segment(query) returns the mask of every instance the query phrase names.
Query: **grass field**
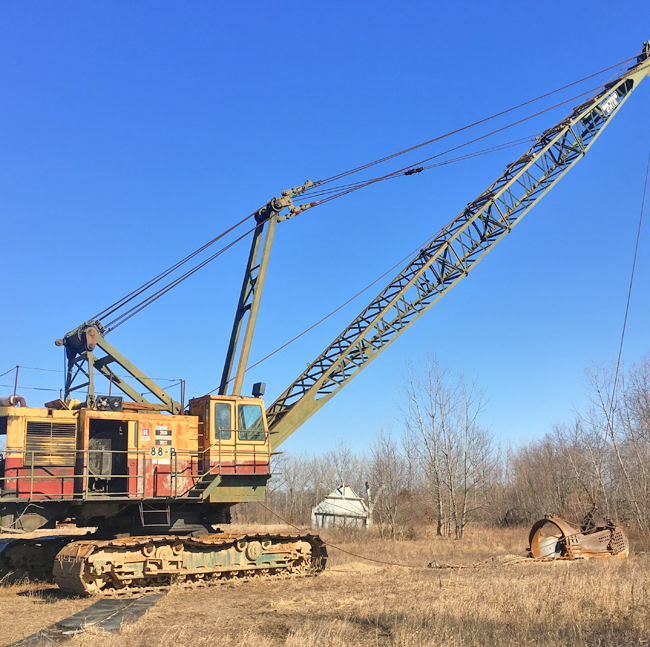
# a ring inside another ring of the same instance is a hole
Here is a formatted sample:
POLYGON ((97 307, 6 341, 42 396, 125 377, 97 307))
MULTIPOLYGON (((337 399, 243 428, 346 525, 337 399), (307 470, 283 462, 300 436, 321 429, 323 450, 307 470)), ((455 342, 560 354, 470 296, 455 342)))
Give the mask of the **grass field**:
MULTIPOLYGON (((527 545, 527 530, 487 530, 474 528, 462 542, 436 538, 423 532, 415 540, 394 542, 363 535, 325 535, 326 539, 353 553, 413 567, 392 566, 365 561, 331 547, 327 572, 317 577, 275 580, 257 580, 189 590, 174 587, 158 605, 120 635, 79 635, 66 644, 72 647, 163 646, 300 646, 397 645, 401 646, 432 645, 466 646, 507 645, 583 646, 588 645, 650 645, 650 556, 634 551, 630 559, 598 562, 560 562, 505 566, 495 564, 484 568, 443 570, 425 568, 433 558, 440 564, 477 562, 491 556, 520 553, 527 545)), ((0 644, 8 644, 88 606, 93 600, 67 597, 49 585, 16 585, 0 587, 0 644)))

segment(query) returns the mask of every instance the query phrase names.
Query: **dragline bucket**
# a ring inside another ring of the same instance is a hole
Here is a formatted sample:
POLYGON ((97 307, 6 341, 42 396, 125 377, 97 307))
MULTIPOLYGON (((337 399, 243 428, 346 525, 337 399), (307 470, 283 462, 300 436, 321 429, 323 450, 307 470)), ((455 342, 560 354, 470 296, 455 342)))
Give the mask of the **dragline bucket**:
POLYGON ((531 529, 529 537, 531 557, 536 558, 586 559, 626 558, 629 554, 629 544, 628 539, 622 527, 615 524, 608 519, 604 525, 600 526, 585 522, 580 529, 576 529, 567 522, 559 517, 551 514, 536 522, 531 529))

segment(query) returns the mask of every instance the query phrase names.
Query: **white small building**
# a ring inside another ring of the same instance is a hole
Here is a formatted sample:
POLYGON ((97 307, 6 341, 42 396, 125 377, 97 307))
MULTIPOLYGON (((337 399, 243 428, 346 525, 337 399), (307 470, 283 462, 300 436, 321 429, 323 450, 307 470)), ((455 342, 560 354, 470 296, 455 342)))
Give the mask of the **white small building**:
POLYGON ((370 516, 366 502, 360 497, 347 485, 342 485, 331 493, 320 503, 312 509, 311 522, 313 528, 349 527, 366 528, 370 526, 370 516))

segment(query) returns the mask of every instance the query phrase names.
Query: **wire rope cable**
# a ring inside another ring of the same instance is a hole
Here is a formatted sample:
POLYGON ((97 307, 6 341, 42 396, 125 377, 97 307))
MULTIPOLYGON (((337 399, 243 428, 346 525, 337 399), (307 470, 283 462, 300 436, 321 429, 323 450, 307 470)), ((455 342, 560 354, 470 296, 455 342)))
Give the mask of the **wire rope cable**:
MULTIPOLYGON (((264 362, 299 339, 334 315, 356 299, 389 274, 399 267, 421 249, 425 247, 434 239, 437 233, 428 238, 379 276, 347 300, 310 326, 268 354, 246 368, 245 372, 251 370, 264 362)), ((218 386, 207 394, 213 394, 219 387, 218 386)), ((228 383, 232 382, 235 378, 231 377, 228 383)))
MULTIPOLYGON (((258 224, 220 250, 142 300, 107 323, 105 327, 105 334, 109 333, 127 321, 175 287, 239 242, 256 229, 258 224)), ((100 319, 116 312, 144 292, 200 253, 251 218, 255 214, 251 214, 234 225, 217 237, 213 239, 197 250, 104 310, 92 319, 100 319)), ((424 167, 420 170, 426 170, 462 161, 483 155, 513 147, 530 140, 535 136, 528 136, 519 139, 506 142, 484 149, 424 167)), ((399 170, 382 179, 392 179, 400 175, 399 170)), ((444 151, 429 159, 440 157, 450 151, 444 151)), ((362 183, 363 187, 375 181, 362 183)), ((325 202, 338 196, 334 196, 320 202, 325 202)))
MULTIPOLYGON (((414 173, 418 173, 422 171, 458 162, 514 147, 532 140, 542 133, 536 133, 536 134, 495 145, 491 147, 472 152, 427 166, 418 167, 416 162, 408 168, 414 173)), ((341 190, 359 187, 366 184, 366 180, 353 183, 323 189, 310 196, 310 198, 319 197, 324 197, 341 190)), ((393 179, 406 174, 412 174, 407 171, 404 173, 397 171, 385 179, 393 179)), ((455 149, 448 149, 429 159, 440 157, 453 151, 455 149)))
POLYGON ((318 184, 325 184, 342 178, 384 162, 440 140, 509 113, 581 83, 613 69, 618 68, 635 59, 636 55, 620 62, 568 84, 517 105, 484 118, 472 123, 403 150, 346 171, 321 180, 318 184))
MULTIPOLYGON (((350 185, 351 188, 338 194, 320 200, 315 204, 320 204, 336 198, 378 181, 399 177, 404 171, 475 142, 485 138, 544 113, 599 89, 599 88, 589 90, 525 118, 467 142, 397 171, 375 179, 350 185)), ((395 265, 335 309, 291 339, 258 361, 246 368, 246 371, 251 370, 288 346, 322 323, 366 291, 411 256, 411 254, 425 246, 434 237, 432 236, 422 245, 401 260, 395 265)), ((513 146, 529 140, 532 136, 528 136, 470 154, 421 168, 423 170, 466 159, 513 146)), ((215 392, 216 388, 209 392, 215 392)), ((229 379, 230 383, 234 378, 229 379)))
POLYGON ((614 441, 614 430, 612 420, 614 412, 616 395, 624 342, 635 273, 637 259, 643 219, 648 182, 650 171, 650 153, 649 151, 640 213, 632 265, 625 310, 613 385, 610 404, 610 408, 605 429, 605 436, 598 469, 596 491, 593 499, 595 503, 599 494, 602 483, 602 472, 607 443, 608 435, 611 435, 614 441))
POLYGON ((165 294, 188 278, 243 239, 256 229, 260 225, 257 225, 233 241, 228 244, 206 259, 166 285, 161 288, 156 292, 137 304, 108 323, 106 327, 106 334, 114 330, 165 294))
MULTIPOLYGON (((567 89, 632 61, 636 57, 631 57, 566 85, 504 110, 416 145, 314 183, 313 187, 306 189, 303 193, 319 199, 310 203, 311 207, 323 204, 375 183, 403 175, 407 175, 507 148, 525 140, 525 138, 497 145, 486 149, 434 164, 423 166, 428 162, 506 130, 581 97, 594 91, 594 89, 588 90, 559 103, 502 127, 397 170, 375 178, 337 187, 319 188, 323 185, 356 173, 482 124, 567 89)), ((110 332, 137 314, 213 260, 253 231, 255 227, 202 262, 123 312, 117 313, 134 300, 254 216, 253 212, 220 234, 137 288, 98 313, 90 319, 96 321, 117 314, 105 327, 105 333, 110 332)))
POLYGON ((254 216, 254 212, 235 224, 190 254, 159 274, 103 310, 91 319, 96 320, 109 316, 154 285, 199 254, 254 216))
POLYGON ((390 179, 395 176, 403 174, 412 168, 417 167, 445 154, 455 151, 499 133, 536 117, 582 97, 600 89, 600 85, 556 104, 550 107, 518 120, 490 132, 448 149, 447 150, 414 163, 392 172, 372 179, 355 184, 352 188, 344 189, 339 192, 312 203, 312 206, 320 205, 353 192, 357 190, 384 180, 390 179))
MULTIPOLYGON (((362 188, 381 181, 398 177, 415 166, 419 166, 432 160, 508 129, 594 91, 589 90, 529 116, 486 134, 403 168, 380 177, 362 182, 340 192, 326 197, 311 204, 315 206, 325 203, 362 188)), ((106 334, 114 330, 140 312, 145 308, 236 244, 257 228, 257 225, 181 276, 166 285, 128 310, 120 314, 106 325, 106 334)), ((100 313, 95 319, 112 314, 167 276, 175 270, 215 242, 245 222, 255 214, 251 214, 190 255, 100 313)), ((421 170, 433 168, 511 147, 529 139, 527 137, 501 144, 440 163, 421 168, 421 170)))

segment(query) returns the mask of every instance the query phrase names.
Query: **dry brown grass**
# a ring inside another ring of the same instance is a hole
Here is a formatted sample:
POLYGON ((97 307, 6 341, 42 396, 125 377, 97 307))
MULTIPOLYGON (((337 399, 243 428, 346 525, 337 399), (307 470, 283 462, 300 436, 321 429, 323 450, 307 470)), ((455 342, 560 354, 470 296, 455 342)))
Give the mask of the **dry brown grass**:
MULTIPOLYGON (((547 646, 646 645, 650 642, 650 556, 633 554, 632 559, 591 562, 530 564, 510 567, 496 566, 479 569, 434 570, 424 567, 433 557, 440 563, 475 562, 494 555, 519 553, 526 546, 526 530, 472 530, 465 541, 443 540, 423 534, 413 541, 390 542, 373 537, 334 535, 326 537, 351 552, 416 566, 412 568, 379 565, 330 549, 329 571, 316 578, 265 580, 191 590, 176 588, 134 625, 125 628, 120 636, 81 635, 67 644, 71 647, 103 647, 201 646, 258 647, 321 645, 330 647, 384 645, 407 647, 426 645, 467 646, 543 644, 547 646)), ((47 603, 19 587, 0 591, 0 634, 5 644, 82 608, 89 600, 49 599, 47 603)))

